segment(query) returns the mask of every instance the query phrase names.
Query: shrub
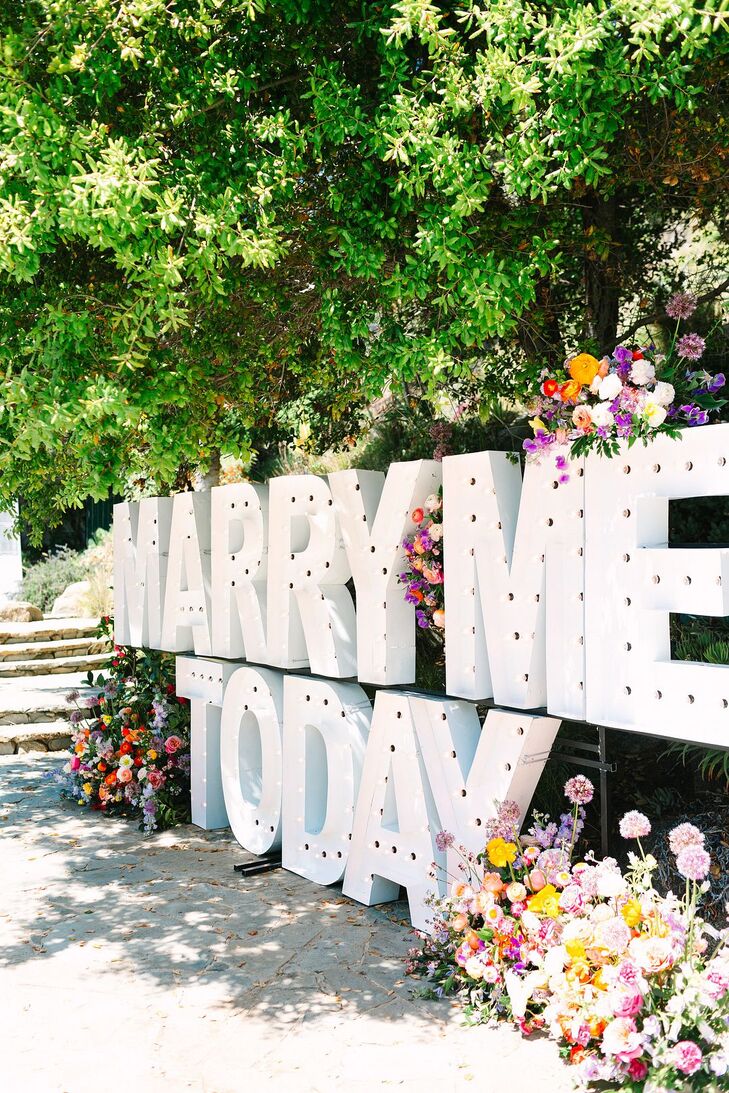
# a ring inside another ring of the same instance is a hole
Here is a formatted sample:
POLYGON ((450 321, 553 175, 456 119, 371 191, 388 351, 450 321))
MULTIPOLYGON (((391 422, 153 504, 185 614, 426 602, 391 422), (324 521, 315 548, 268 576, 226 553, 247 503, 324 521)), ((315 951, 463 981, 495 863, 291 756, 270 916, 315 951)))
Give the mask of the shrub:
POLYGON ((49 611, 54 601, 64 590, 71 583, 85 579, 87 571, 81 554, 66 547, 62 546, 47 555, 40 561, 28 568, 24 576, 21 589, 21 598, 37 606, 44 612, 49 611))

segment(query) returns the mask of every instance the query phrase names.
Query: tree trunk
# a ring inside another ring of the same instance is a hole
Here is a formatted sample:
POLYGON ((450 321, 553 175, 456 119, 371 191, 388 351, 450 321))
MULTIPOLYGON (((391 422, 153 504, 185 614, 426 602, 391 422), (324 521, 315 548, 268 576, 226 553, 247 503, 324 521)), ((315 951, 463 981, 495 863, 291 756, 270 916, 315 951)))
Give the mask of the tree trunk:
POLYGON ((215 450, 211 455, 209 466, 208 470, 204 474, 197 468, 193 473, 191 477, 191 482, 193 490, 198 492, 210 490, 214 486, 219 485, 220 481, 221 463, 219 450, 215 450))
POLYGON ((583 202, 584 254, 584 280, 587 329, 588 336, 596 345, 600 353, 608 352, 614 348, 618 325, 620 296, 618 247, 620 242, 618 220, 619 208, 617 195, 605 197, 589 190, 583 202))

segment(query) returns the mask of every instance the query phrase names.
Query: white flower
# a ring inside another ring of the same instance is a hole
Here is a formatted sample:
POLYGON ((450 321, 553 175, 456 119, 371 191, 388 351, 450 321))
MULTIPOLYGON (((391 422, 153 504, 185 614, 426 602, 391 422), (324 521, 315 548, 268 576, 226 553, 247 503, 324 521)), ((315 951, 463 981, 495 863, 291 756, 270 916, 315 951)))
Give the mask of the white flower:
POLYGON ((147 777, 147 773, 146 768, 140 767, 137 773, 137 777, 139 781, 143 780, 147 777))
POLYGON ((667 406, 671 404, 675 397, 675 389, 670 383, 659 381, 656 384, 651 396, 655 402, 662 406, 667 406))
POLYGON ((597 889, 598 895, 604 898, 613 898, 624 893, 627 888, 627 883, 620 873, 609 870, 600 870, 597 880, 597 889))
POLYGON ((633 362, 630 374, 630 378, 635 384, 644 385, 652 382, 655 378, 655 368, 653 364, 643 359, 640 359, 633 362))
POLYGON ((606 427, 609 428, 614 424, 614 416, 604 403, 600 403, 591 408, 592 421, 596 428, 606 427))
POLYGON ((484 965, 479 957, 474 956, 467 961, 464 967, 466 974, 473 979, 479 979, 483 978, 484 972, 484 965))
POLYGON ((124 769, 129 768, 133 766, 133 760, 131 756, 127 754, 120 757, 119 764, 119 768, 124 769))
POLYGON ((424 508, 431 513, 437 511, 442 507, 441 499, 435 494, 431 494, 426 498, 424 508))
POLYGON ((433 523, 428 529, 428 533, 432 541, 436 542, 441 540, 443 532, 441 524, 433 523))
POLYGON ((622 389, 622 383, 619 376, 615 373, 611 373, 604 377, 601 381, 598 392, 600 398, 604 401, 613 399, 619 395, 622 389))
POLYGON ((651 428, 658 428, 665 420, 667 415, 667 411, 664 405, 660 405, 654 398, 649 397, 642 408, 642 412, 644 419, 651 428))

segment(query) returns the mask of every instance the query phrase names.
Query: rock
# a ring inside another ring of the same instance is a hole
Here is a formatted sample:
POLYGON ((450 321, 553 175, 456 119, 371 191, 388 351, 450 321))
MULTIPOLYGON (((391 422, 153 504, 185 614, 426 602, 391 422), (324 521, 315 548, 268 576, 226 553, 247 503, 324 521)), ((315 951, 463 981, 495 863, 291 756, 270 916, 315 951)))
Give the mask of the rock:
POLYGON ((23 740, 18 746, 18 754, 24 754, 34 752, 47 752, 48 748, 44 742, 36 740, 23 740))
POLYGON ((69 749, 71 744, 71 740, 70 736, 59 736, 51 739, 48 746, 50 751, 65 751, 69 749))
POLYGON ((68 585, 61 595, 54 602, 50 613, 51 617, 66 618, 83 618, 88 614, 87 601, 88 596, 91 591, 91 585, 89 581, 80 581, 68 585))
POLYGON ((28 602, 24 601, 8 601, 0 604, 0 622, 30 622, 41 621, 43 618, 43 614, 40 609, 28 602))
POLYGON ((15 750, 15 746, 12 741, 0 741, 0 755, 5 755, 14 754, 15 750))

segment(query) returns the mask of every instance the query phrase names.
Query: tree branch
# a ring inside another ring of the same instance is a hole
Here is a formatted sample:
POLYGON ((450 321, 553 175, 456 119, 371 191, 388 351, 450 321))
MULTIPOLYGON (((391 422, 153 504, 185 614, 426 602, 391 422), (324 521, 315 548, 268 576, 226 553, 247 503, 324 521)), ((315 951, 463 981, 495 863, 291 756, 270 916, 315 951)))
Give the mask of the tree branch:
MULTIPOLYGON (((664 312, 660 311, 652 314, 637 321, 621 333, 616 340, 616 344, 620 345, 634 334, 642 327, 646 326, 658 321, 664 317, 664 312)), ((725 290, 729 289, 729 278, 727 278, 711 290, 696 298, 697 306, 707 303, 719 297, 725 290)))

